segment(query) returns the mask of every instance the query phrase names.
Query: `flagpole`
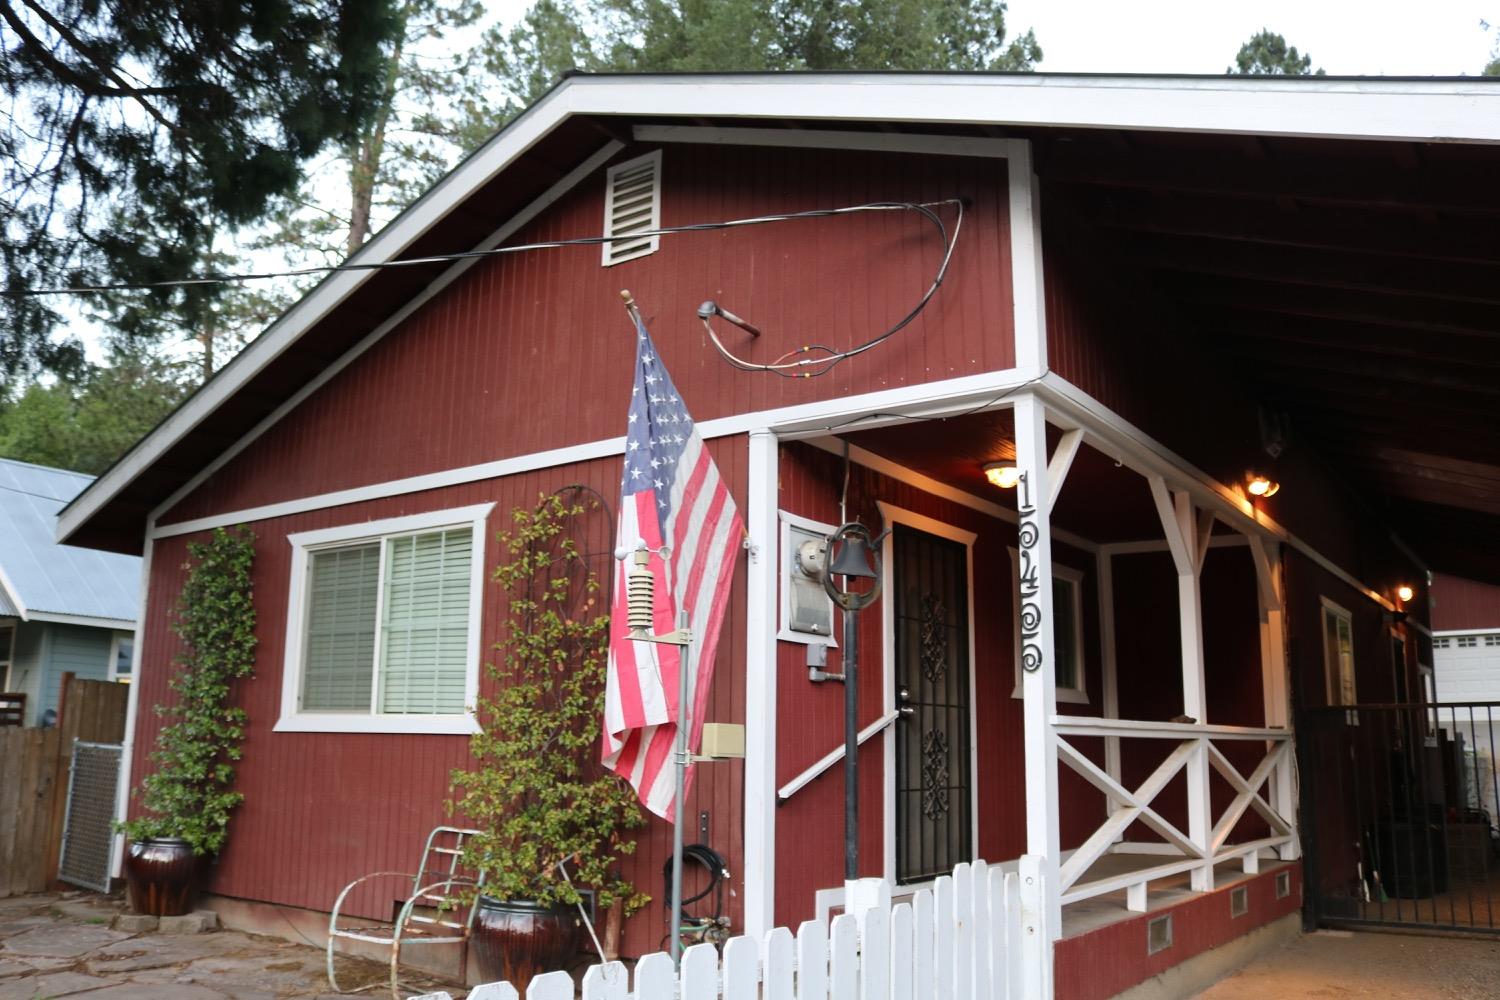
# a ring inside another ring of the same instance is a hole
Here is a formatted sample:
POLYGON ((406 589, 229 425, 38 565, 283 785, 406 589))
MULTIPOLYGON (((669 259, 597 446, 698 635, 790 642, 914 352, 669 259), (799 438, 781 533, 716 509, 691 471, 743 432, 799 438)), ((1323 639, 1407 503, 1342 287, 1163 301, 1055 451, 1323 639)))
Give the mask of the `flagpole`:
MULTIPOLYGON (((674 968, 680 968, 682 945, 682 901, 684 804, 687 770, 690 764, 690 713, 688 693, 690 673, 690 617, 687 609, 679 610, 676 632, 657 636, 639 635, 634 638, 679 646, 677 726, 674 745, 675 789, 673 804, 673 842, 670 911, 670 953, 674 968)), ((639 329, 642 322, 638 308, 630 292, 622 288, 620 295, 626 310, 639 329)))
MULTIPOLYGON (((686 776, 689 763, 689 737, 690 729, 688 692, 690 645, 686 642, 679 646, 678 717, 676 736, 676 766, 673 825, 672 881, 671 892, 671 956, 675 967, 680 965, 682 920, 683 836, 686 776)), ((679 610, 678 629, 680 634, 686 634, 690 624, 687 610, 679 610)))

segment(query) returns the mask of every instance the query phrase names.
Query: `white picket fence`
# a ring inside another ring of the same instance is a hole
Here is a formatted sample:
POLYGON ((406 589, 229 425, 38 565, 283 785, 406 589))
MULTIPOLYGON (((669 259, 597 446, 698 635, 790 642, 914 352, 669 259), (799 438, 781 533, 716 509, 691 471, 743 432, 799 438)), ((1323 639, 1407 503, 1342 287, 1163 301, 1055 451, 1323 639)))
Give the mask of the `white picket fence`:
MULTIPOLYGON (((827 926, 816 920, 804 922, 795 936, 785 928, 775 928, 760 942, 748 937, 731 938, 720 953, 710 944, 686 948, 678 975, 668 954, 658 952, 641 958, 632 976, 623 963, 613 962, 589 968, 582 981, 582 1000, 1037 1000, 1051 995, 1050 949, 1041 919, 1041 865, 1033 858, 1022 858, 1016 870, 991 867, 982 861, 963 865, 894 906, 889 882, 862 879, 858 896, 871 902, 859 913, 839 913, 827 926)), ((575 1000, 575 981, 564 971, 538 975, 527 988, 526 1000, 575 1000)), ((515 987, 503 982, 475 987, 468 1000, 520 1000, 515 987)), ((446 1000, 445 994, 431 994, 431 1000, 446 1000)))

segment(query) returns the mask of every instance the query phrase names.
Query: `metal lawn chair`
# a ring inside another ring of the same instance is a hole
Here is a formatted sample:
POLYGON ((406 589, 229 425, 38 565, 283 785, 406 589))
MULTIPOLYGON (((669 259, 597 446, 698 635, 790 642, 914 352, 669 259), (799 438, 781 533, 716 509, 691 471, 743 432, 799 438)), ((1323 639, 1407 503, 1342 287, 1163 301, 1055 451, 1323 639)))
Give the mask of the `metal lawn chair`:
POLYGON ((348 884, 338 896, 331 913, 327 942, 327 976, 332 989, 339 993, 359 992, 369 986, 347 991, 338 985, 334 965, 336 942, 342 939, 390 946, 390 988, 394 1000, 400 1000, 398 970, 402 948, 416 945, 453 944, 467 945, 478 904, 478 889, 484 885, 484 871, 471 872, 461 869, 461 856, 465 842, 480 831, 441 826, 430 832, 416 873, 378 872, 364 876, 348 884), (352 890, 375 879, 410 879, 410 891, 392 922, 339 926, 340 912, 352 890), (475 890, 473 899, 464 905, 459 898, 468 890, 475 890))

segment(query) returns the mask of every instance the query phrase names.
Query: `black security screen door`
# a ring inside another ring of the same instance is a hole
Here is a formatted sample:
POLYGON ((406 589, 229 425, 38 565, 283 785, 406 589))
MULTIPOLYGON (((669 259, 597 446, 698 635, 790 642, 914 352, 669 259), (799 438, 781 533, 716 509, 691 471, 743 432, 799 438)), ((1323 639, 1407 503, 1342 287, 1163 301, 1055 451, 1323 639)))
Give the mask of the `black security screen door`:
POLYGON ((897 524, 892 535, 896 703, 903 713, 897 723, 895 775, 896 795, 896 876, 903 883, 926 880, 951 871, 954 865, 972 859, 970 796, 970 726, 967 562, 965 545, 897 524))

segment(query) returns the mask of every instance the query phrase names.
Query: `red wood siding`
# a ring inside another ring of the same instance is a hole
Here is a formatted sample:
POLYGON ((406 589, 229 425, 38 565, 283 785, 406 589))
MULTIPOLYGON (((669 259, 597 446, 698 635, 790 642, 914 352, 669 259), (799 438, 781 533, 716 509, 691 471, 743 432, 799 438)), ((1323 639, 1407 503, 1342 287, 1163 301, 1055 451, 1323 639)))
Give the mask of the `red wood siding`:
POLYGON ((1432 627, 1438 630, 1500 629, 1500 586, 1437 573, 1431 586, 1431 605, 1432 627))
MULTIPOLYGON (((596 246, 526 253, 480 263, 313 395, 163 518, 165 523, 613 437, 622 433, 634 344, 617 292, 632 289, 678 386, 698 420, 1001 369, 1014 365, 1004 163, 985 159, 765 149, 671 146, 663 154, 662 222, 673 225, 884 200, 932 200, 962 195, 974 198, 948 280, 922 316, 885 345, 817 379, 791 379, 736 372, 713 351, 694 312, 701 301, 713 297, 766 330, 758 342, 727 325, 720 336, 751 360, 766 361, 807 342, 854 346, 896 321, 917 301, 935 274, 941 250, 932 228, 913 213, 874 213, 669 237, 653 255, 606 270, 596 246)), ((603 168, 515 236, 512 243, 594 235, 603 223, 603 168)))
MULTIPOLYGON (((872 526, 882 524, 876 502, 883 501, 974 534, 974 663, 977 752, 973 779, 979 791, 979 828, 975 856, 994 861, 1018 857, 1026 847, 1021 702, 1013 697, 1012 566, 1007 548, 1015 545, 1015 526, 855 465, 850 476, 849 514, 872 526)), ((813 915, 813 891, 843 884, 843 773, 838 765, 801 790, 777 810, 776 925, 793 927, 813 915)), ((804 645, 779 642, 777 785, 791 780, 842 741, 843 687, 836 683, 813 684, 807 680, 804 645)), ((792 443, 781 450, 779 508, 829 523, 837 522, 842 469, 840 458, 809 446, 792 443)), ((861 752, 861 875, 881 875, 883 866, 884 756, 880 740, 872 737, 861 752)), ((1085 572, 1085 670, 1091 705, 1059 705, 1059 711, 1101 715, 1096 589, 1092 556, 1056 545, 1054 559, 1085 572)), ((890 683, 882 669, 882 603, 876 602, 861 618, 860 726, 881 716, 883 685, 890 683)), ((1091 834, 1105 815, 1103 797, 1070 771, 1060 774, 1063 848, 1075 847, 1091 834)), ((1102 740, 1078 740, 1079 747, 1103 765, 1102 740)), ((831 649, 829 670, 838 671, 839 651, 831 649)))
POLYGON ((1230 887, 1191 898, 1179 904, 1127 919, 1087 933, 1058 941, 1054 951, 1056 1000, 1104 1000, 1200 954, 1223 945, 1244 934, 1297 911, 1301 903, 1301 865, 1292 865, 1287 869, 1291 874, 1291 894, 1280 900, 1275 898, 1276 871, 1266 871, 1248 880, 1249 912, 1238 918, 1230 917, 1230 887), (1173 946, 1152 955, 1147 955, 1147 929, 1149 922, 1167 911, 1173 915, 1173 946))
MULTIPOLYGON (((586 483, 608 497, 618 490, 619 459, 610 459, 254 523, 257 540, 254 570, 258 647, 255 678, 240 684, 237 696, 250 718, 237 785, 246 799, 232 819, 229 843, 214 870, 212 889, 219 894, 327 911, 344 884, 368 872, 411 869, 429 828, 446 821, 450 771, 468 764, 467 737, 448 735, 273 733, 279 712, 291 552, 288 533, 494 501, 485 564, 496 566, 504 553, 494 535, 506 529, 513 507, 533 505, 540 494, 571 483, 586 483)), ((156 543, 143 648, 139 720, 132 778, 137 782, 151 766, 146 754, 161 724, 149 706, 172 700, 166 684, 178 643, 169 630, 170 613, 185 574, 187 536, 156 543)), ((743 763, 736 761, 699 766, 687 808, 696 831, 699 810, 710 812, 711 844, 726 856, 737 883, 743 876, 741 823, 743 763)), ((626 870, 656 901, 626 923, 625 947, 632 955, 656 949, 665 930, 660 871, 670 855, 670 826, 653 818, 626 870)), ((713 721, 744 722, 744 565, 736 573, 719 652, 708 717, 713 721)), ((712 442, 709 447, 738 503, 743 506, 747 446, 742 436, 712 442)), ((481 635, 485 661, 500 635, 506 607, 498 585, 490 583, 484 597, 481 635)), ((361 908, 369 917, 388 912, 390 895, 366 897, 361 908)), ((731 918, 739 924, 741 895, 728 896, 731 918)), ((601 545, 614 526, 598 524, 601 545)))

